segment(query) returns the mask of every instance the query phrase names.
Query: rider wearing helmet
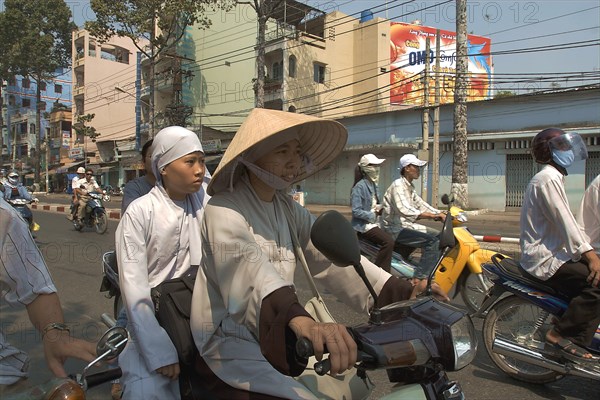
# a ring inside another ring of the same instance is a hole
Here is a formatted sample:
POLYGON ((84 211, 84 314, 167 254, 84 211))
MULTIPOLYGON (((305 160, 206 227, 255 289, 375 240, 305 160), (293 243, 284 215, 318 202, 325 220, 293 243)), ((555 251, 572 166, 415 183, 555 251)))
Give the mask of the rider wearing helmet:
POLYGON ((568 169, 574 161, 587 159, 587 149, 581 137, 576 133, 567 133, 557 128, 548 128, 537 134, 531 144, 533 158, 537 163, 546 165, 531 180, 525 192, 521 214, 521 265, 530 275, 571 298, 568 308, 564 314, 546 335, 546 341, 560 349, 567 359, 581 361, 588 361, 593 358, 592 354, 580 346, 590 346, 595 331, 600 322, 600 259, 594 251, 571 212, 564 186, 564 181, 568 169))
POLYGON ((94 172, 90 169, 85 170, 85 178, 78 180, 77 184, 76 193, 79 199, 79 208, 77 213, 77 217, 81 222, 85 215, 85 209, 87 202, 90 198, 88 194, 94 192, 98 193, 102 193, 102 192, 94 177, 93 178, 94 172))
POLYGON ((13 171, 8 174, 7 180, 4 184, 4 197, 6 200, 15 199, 21 198, 27 200, 32 200, 33 198, 27 190, 20 181, 18 172, 13 171))
POLYGON ((77 190, 79 187, 78 182, 84 179, 86 171, 84 167, 79 167, 77 170, 77 175, 72 178, 71 185, 73 192, 71 211, 70 219, 74 219, 78 215, 79 199, 77 194, 77 190))

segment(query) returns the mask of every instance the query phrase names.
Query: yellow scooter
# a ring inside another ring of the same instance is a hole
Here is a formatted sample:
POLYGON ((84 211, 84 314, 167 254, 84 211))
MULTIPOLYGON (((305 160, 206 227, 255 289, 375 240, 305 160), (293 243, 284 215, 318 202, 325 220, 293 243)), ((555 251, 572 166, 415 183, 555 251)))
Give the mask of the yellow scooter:
MULTIPOLYGON (((448 213, 453 219, 453 230, 456 241, 456 245, 448 251, 435 275, 435 281, 446 293, 450 293, 451 289, 456 286, 454 297, 460 294, 470 313, 478 311, 486 295, 493 284, 486 276, 486 272, 482 268, 482 263, 491 263, 491 256, 498 252, 481 248, 479 243, 464 225, 467 220, 467 215, 463 210, 453 204, 448 195, 442 196, 442 202, 448 206, 448 213)), ((408 256, 415 248, 403 247, 394 251, 392 259, 392 273, 409 279, 413 277, 414 265, 408 256)), ((379 247, 365 240, 359 240, 361 251, 366 257, 372 260, 376 257, 379 247)))

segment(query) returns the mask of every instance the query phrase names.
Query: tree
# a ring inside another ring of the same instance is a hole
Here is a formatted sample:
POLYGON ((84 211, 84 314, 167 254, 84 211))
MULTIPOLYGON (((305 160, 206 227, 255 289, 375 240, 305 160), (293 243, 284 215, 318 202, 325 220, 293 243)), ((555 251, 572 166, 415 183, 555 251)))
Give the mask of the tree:
POLYGON ((98 136, 101 134, 97 132, 96 128, 87 125, 92 121, 96 114, 90 113, 83 115, 77 115, 77 122, 73 124, 73 128, 78 136, 83 134, 84 140, 83 146, 84 156, 85 163, 87 164, 87 154, 85 142, 86 141, 85 137, 91 138, 92 142, 96 142, 98 136))
POLYGON ((246 2, 240 1, 239 4, 249 4, 256 11, 258 23, 257 48, 257 77, 255 83, 255 106, 258 108, 264 108, 264 94, 265 72, 265 44, 266 26, 267 22, 274 14, 281 7, 285 4, 285 0, 254 0, 251 2, 246 2))
POLYGON ((34 181, 39 184, 40 179, 41 109, 41 82, 52 79, 57 69, 69 67, 71 62, 71 32, 77 27, 72 21, 71 11, 64 0, 46 0, 38 2, 27 0, 6 0, 4 10, 0 15, 0 70, 1 78, 18 75, 37 81, 36 102, 36 134, 34 166, 35 166, 34 181))
POLYGON ((228 9, 236 2, 232 0, 125 0, 121 1, 109 0, 91 0, 91 6, 96 15, 96 21, 86 21, 85 28, 101 42, 109 40, 112 36, 126 37, 130 38, 135 46, 150 62, 150 94, 149 103, 151 116, 151 135, 154 135, 154 68, 157 60, 164 54, 169 53, 184 35, 187 27, 196 24, 202 27, 210 27, 210 20, 206 12, 221 8, 228 9), (146 41, 150 44, 150 49, 145 46, 146 41))
POLYGON ((453 193, 457 204, 464 208, 468 207, 468 163, 467 154, 468 150, 467 133, 467 78, 468 70, 467 37, 467 25, 466 0, 456 0, 456 53, 457 57, 456 66, 456 78, 454 98, 454 148, 451 192, 453 193))

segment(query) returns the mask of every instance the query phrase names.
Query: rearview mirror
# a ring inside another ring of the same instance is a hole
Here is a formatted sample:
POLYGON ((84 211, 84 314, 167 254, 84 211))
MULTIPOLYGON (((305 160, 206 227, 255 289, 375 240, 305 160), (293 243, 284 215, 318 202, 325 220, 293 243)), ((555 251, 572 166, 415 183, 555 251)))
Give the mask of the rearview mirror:
POLYGON ((356 266, 360 264, 361 255, 357 235, 350 223, 343 215, 336 211, 331 210, 323 213, 315 221, 311 230, 311 241, 318 250, 336 265, 344 267, 351 265, 356 266))

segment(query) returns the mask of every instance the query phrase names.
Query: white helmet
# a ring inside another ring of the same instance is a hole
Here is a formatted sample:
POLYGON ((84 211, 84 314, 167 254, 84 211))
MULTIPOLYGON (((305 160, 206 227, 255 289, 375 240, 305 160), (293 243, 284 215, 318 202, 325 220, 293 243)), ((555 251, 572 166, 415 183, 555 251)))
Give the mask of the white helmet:
POLYGON ((85 174, 85 172, 86 172, 84 167, 79 167, 76 172, 78 173, 76 174, 85 174))
POLYGON ((18 173, 13 171, 8 174, 8 182, 13 185, 17 185, 19 181, 19 175, 18 173))

